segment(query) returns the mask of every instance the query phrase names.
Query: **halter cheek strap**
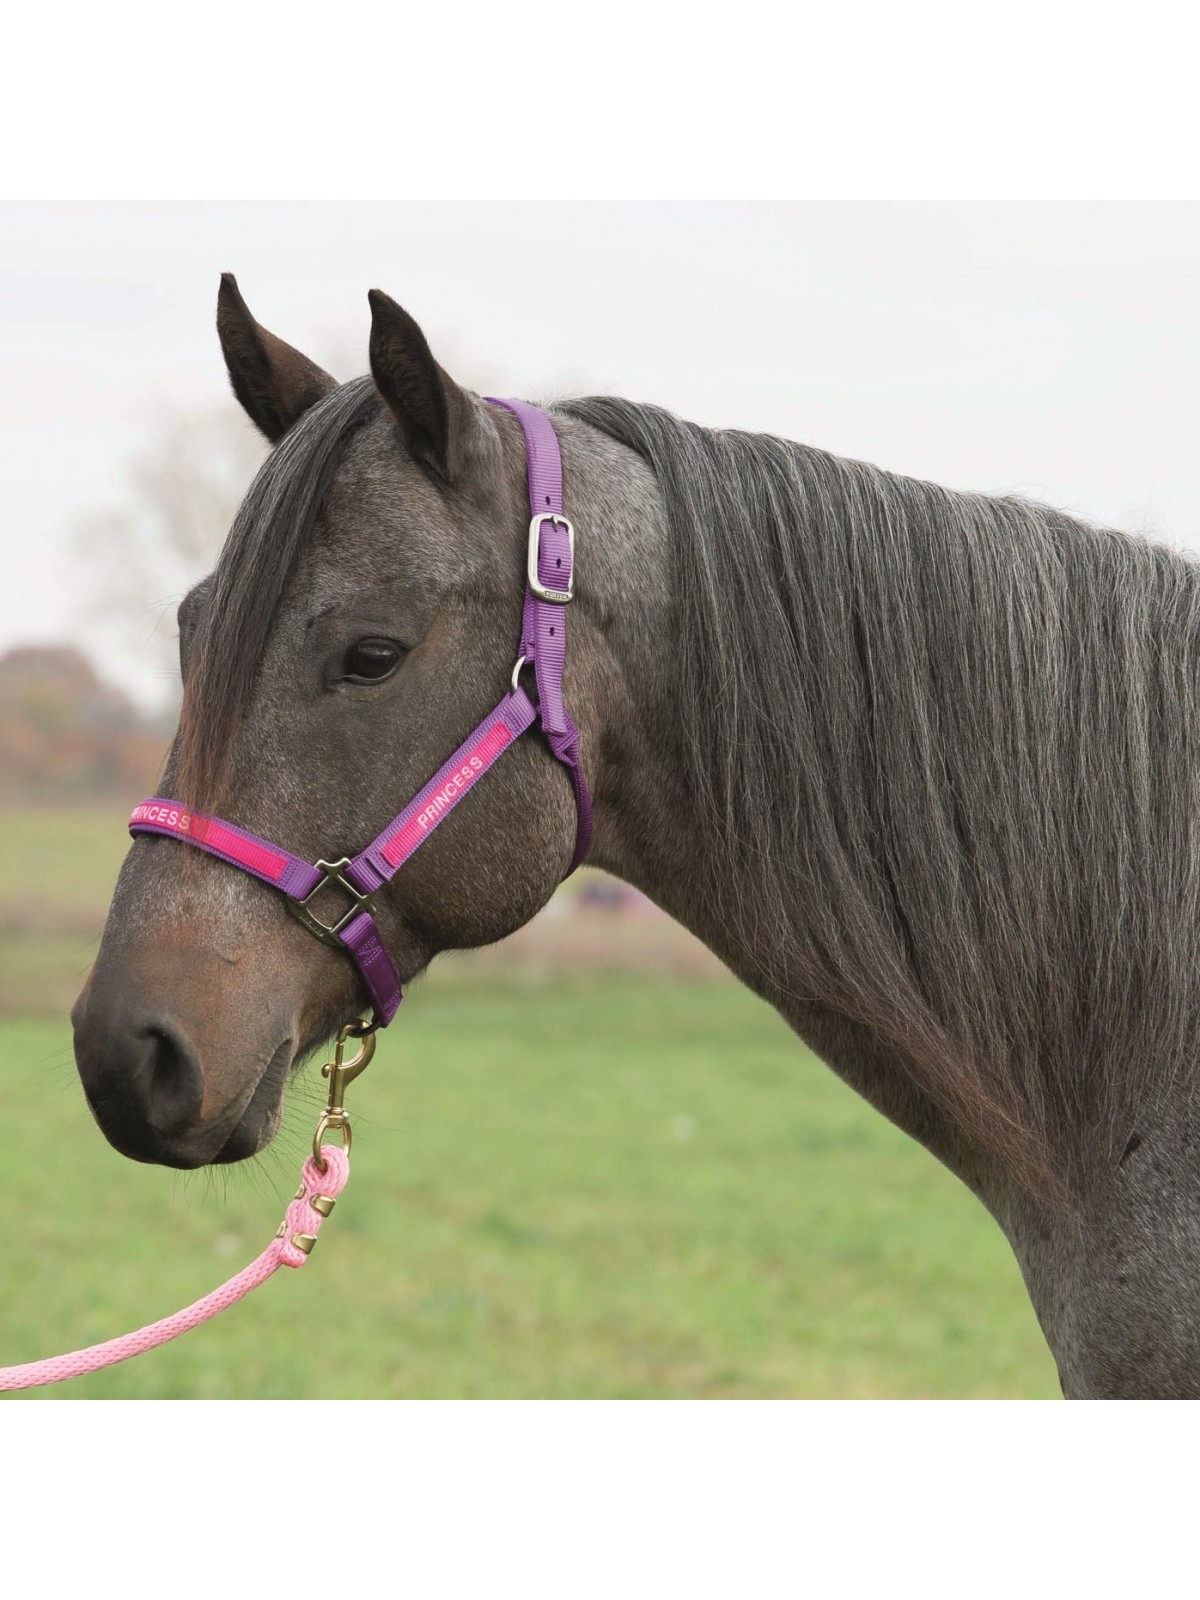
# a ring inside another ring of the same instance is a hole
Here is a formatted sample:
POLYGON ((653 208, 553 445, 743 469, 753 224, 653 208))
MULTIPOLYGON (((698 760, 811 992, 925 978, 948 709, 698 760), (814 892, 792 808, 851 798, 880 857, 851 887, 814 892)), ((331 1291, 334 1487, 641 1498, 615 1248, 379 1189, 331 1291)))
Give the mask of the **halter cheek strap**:
POLYGON ((128 823, 131 834, 152 833, 181 840, 255 876, 283 894, 289 910, 319 939, 348 953, 357 965, 372 1002, 379 1026, 390 1022, 403 998, 398 972, 377 927, 375 896, 505 752, 535 722, 572 782, 577 811, 576 841, 567 876, 585 857, 592 833, 592 803, 579 758, 579 732, 564 705, 562 679, 566 650, 566 608, 573 596, 575 535, 563 513, 561 456, 553 426, 541 410, 517 399, 491 399, 517 417, 526 441, 531 515, 520 651, 511 689, 404 809, 356 857, 311 863, 235 824, 188 809, 172 799, 153 798, 136 806, 128 823), (350 908, 333 924, 320 921, 311 902, 330 883, 351 899, 350 908), (534 668, 537 697, 534 703, 518 682, 525 664, 534 668))

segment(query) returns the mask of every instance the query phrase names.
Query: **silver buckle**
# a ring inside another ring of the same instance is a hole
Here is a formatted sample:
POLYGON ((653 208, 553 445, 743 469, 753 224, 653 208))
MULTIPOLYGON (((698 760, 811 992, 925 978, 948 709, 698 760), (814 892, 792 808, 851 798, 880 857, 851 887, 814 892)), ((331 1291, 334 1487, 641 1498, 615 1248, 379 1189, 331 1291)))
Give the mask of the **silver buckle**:
POLYGON ((350 858, 343 858, 333 863, 320 860, 314 864, 322 877, 302 900, 285 897, 287 908, 308 931, 323 942, 340 949, 344 947, 338 935, 362 910, 374 915, 376 910, 372 894, 363 894, 345 875, 344 871, 350 864, 350 858), (311 900, 331 882, 352 898, 352 906, 332 925, 323 924, 308 908, 311 900))
POLYGON ((527 566, 527 575, 530 588, 539 599, 557 605, 567 605, 574 597, 574 583, 575 532, 572 524, 565 516, 555 513, 540 513, 532 517, 529 530, 527 566), (543 586, 539 578, 537 566, 540 549, 541 525, 546 522, 558 523, 566 528, 568 535, 571 569, 571 575, 566 589, 554 589, 543 586))

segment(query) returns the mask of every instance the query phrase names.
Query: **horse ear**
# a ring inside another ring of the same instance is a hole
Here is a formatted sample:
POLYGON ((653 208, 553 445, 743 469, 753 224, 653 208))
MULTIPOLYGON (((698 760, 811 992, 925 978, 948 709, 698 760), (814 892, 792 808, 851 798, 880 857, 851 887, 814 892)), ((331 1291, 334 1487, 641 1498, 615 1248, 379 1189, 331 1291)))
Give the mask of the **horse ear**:
POLYGON ((218 298, 217 329, 234 393, 253 422, 272 444, 278 441, 306 410, 337 386, 336 380, 291 346, 258 325, 242 298, 233 273, 222 273, 218 298))
POLYGON ((474 409, 469 396, 438 366, 415 319, 387 295, 376 289, 368 294, 373 319, 370 340, 370 364, 376 386, 397 421, 411 455, 452 484, 464 473, 468 455, 468 443, 474 424, 474 409))

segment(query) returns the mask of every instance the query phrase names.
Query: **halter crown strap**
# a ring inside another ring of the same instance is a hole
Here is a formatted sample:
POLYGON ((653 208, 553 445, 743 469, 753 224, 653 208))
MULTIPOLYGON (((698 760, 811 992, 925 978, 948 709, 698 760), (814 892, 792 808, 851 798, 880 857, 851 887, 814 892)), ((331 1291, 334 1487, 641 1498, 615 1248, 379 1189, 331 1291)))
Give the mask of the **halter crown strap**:
POLYGON ((243 828, 163 798, 147 799, 134 808, 129 824, 130 834, 153 833, 183 841, 251 874, 284 894, 289 909, 318 939, 345 950, 356 963, 381 1026, 390 1022, 403 998, 399 976, 377 926, 375 896, 512 744, 536 721, 553 755, 568 770, 577 806, 576 841, 567 876, 582 862, 590 843, 593 822, 590 795, 579 758, 579 733, 563 701, 562 677, 566 648, 566 608, 573 595, 574 529, 563 514, 561 455, 553 426, 544 412, 522 400, 488 399, 516 415, 526 441, 531 515, 519 658, 511 689, 400 813, 356 857, 311 863, 243 828), (336 922, 323 923, 309 904, 330 883, 353 902, 336 922), (533 665, 537 690, 536 705, 517 682, 523 665, 533 665))
POLYGON ((520 400, 488 398, 489 402, 513 412, 523 429, 526 447, 531 515, 526 588, 522 622, 521 654, 534 665, 538 697, 539 726, 553 754, 567 769, 573 787, 577 810, 576 844, 566 876, 574 872, 586 855, 593 829, 592 803, 579 758, 579 732, 564 705, 562 681, 567 646, 566 607, 573 595, 575 534, 573 527, 563 514, 562 471, 557 435, 548 417, 538 408, 520 400))

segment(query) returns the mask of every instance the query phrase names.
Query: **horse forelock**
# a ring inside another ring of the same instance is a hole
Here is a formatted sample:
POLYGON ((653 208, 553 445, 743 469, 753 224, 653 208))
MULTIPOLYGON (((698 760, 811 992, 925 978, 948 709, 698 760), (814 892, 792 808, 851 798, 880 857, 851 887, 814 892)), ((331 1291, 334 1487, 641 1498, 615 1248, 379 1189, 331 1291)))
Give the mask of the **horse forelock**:
POLYGON ((180 798, 201 809, 217 810, 223 800, 238 730, 244 716, 260 660, 301 557, 312 542, 320 508, 352 434, 381 409, 372 380, 364 377, 338 387, 301 417, 270 454, 253 481, 234 520, 211 579, 208 596, 191 651, 180 720, 175 788, 180 798))

